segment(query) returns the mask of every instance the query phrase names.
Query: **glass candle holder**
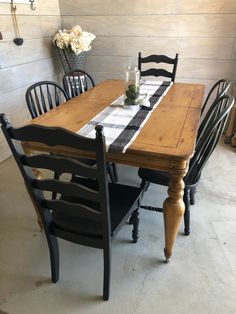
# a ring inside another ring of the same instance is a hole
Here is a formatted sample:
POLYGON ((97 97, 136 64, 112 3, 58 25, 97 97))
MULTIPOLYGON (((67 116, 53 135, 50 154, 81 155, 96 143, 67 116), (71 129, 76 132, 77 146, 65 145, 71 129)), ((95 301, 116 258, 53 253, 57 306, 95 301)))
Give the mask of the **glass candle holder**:
POLYGON ((125 94, 125 105, 138 105, 139 90, 140 82, 140 72, 137 67, 134 67, 128 66, 125 72, 125 80, 124 84, 125 94))

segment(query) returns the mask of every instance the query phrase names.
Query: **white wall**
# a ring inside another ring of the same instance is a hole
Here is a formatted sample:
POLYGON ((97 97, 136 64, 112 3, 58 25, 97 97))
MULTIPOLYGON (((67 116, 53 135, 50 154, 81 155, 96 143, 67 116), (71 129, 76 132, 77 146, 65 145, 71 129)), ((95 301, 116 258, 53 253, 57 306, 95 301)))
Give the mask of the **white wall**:
MULTIPOLYGON (((51 44, 51 37, 61 26, 59 5, 58 0, 52 0, 48 1, 42 0, 37 0, 37 10, 32 11, 29 4, 16 4, 17 8, 17 16, 21 37, 25 38, 22 46, 17 46, 12 42, 15 35, 13 27, 12 18, 10 12, 10 5, 6 3, 0 3, 0 31, 2 32, 3 40, 0 40, 0 112, 6 113, 8 117, 14 125, 18 125, 30 118, 26 105, 24 97, 27 87, 37 81, 44 80, 57 80, 57 76, 60 68, 56 53, 51 44)), ((1 131, 0 134, 0 162, 11 154, 1 131)))
POLYGON ((101 1, 95 0, 86 1, 82 0, 59 0, 61 13, 62 24, 63 28, 69 28, 73 25, 78 24, 85 30, 94 33, 97 37, 93 44, 88 63, 87 70, 91 72, 97 81, 109 78, 123 77, 123 68, 132 60, 137 64, 137 55, 140 50, 144 55, 153 54, 166 54, 173 57, 177 51, 180 57, 177 72, 177 81, 203 82, 209 86, 214 81, 224 77, 236 80, 236 0, 199 0, 195 1, 187 0, 127 0, 105 0, 101 1))
MULTIPOLYGON (((21 35, 24 39, 24 44, 20 47, 15 45, 12 41, 14 34, 9 4, 0 3, 0 26, 3 38, 0 42, 0 112, 5 112, 14 124, 21 124, 29 118, 24 98, 27 87, 36 81, 48 79, 56 80, 61 68, 55 51, 50 43, 51 37, 60 27, 69 28, 76 24, 81 25, 83 29, 94 33, 97 37, 89 54, 87 69, 95 78, 96 82, 109 78, 123 78, 123 68, 131 62, 137 63, 137 55, 140 50, 144 55, 153 54, 166 54, 174 57, 176 52, 180 55, 176 81, 197 82, 205 83, 208 89, 213 82, 223 77, 236 80, 236 0, 200 0, 196 1, 184 0, 102 0, 75 0, 37 0, 37 11, 30 10, 30 6, 25 4, 17 4, 17 14, 21 35)), ((0 135, 0 161, 5 159, 10 153, 1 132, 0 135)))

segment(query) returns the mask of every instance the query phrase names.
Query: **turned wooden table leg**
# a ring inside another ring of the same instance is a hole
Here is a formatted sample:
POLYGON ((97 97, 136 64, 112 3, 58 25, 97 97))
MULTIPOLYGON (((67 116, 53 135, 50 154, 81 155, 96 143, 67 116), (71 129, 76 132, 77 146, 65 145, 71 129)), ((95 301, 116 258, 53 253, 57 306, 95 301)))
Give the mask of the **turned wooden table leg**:
MULTIPOLYGON (((36 205, 29 191, 28 190, 27 185, 25 185, 28 193, 30 197, 32 202, 37 216, 37 221, 41 232, 43 229, 43 224, 39 213, 36 205)), ((22 143, 22 147, 26 155, 32 155, 33 153, 27 146, 25 143, 22 143)), ((42 173, 37 169, 33 168, 32 171, 33 171, 35 175, 38 179, 42 177, 42 173)))
POLYGON ((169 183, 168 193, 169 197, 165 200, 163 205, 164 213, 165 241, 165 247, 164 252, 167 263, 172 254, 174 244, 179 227, 184 213, 185 207, 183 200, 184 188, 184 183, 183 178, 184 174, 179 175, 172 175, 171 179, 169 183))

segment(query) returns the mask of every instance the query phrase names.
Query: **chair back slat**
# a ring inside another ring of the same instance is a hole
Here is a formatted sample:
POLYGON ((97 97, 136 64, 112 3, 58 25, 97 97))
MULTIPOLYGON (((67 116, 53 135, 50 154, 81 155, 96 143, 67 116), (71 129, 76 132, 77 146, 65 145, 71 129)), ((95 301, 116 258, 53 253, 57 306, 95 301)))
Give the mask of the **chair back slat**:
POLYGON ((86 76, 88 75, 84 76, 84 82, 83 87, 84 85, 84 91, 87 91, 88 89, 89 81, 88 80, 88 76, 86 76))
POLYGON ((176 72, 177 68, 178 60, 178 54, 176 54, 175 58, 171 58, 167 56, 163 55, 153 55, 153 54, 146 57, 142 57, 141 53, 139 51, 138 60, 138 67, 142 76, 147 76, 164 77, 171 78, 171 81, 175 81, 176 72), (143 70, 142 68, 142 64, 145 63, 154 63, 158 64, 161 63, 173 65, 172 70, 173 71, 168 71, 165 69, 160 68, 154 69, 154 68, 143 70))
POLYGON ((28 108, 32 118, 35 118, 50 110, 64 102, 68 100, 69 98, 67 94, 62 87, 58 84, 54 82, 50 81, 41 81, 32 85, 27 89, 25 97, 28 108))
POLYGON ((25 156, 21 157, 21 162, 22 160, 23 165, 26 165, 32 168, 45 169, 50 170, 57 173, 59 176, 62 174, 66 173, 78 175, 85 177, 92 178, 97 178, 97 172, 95 167, 82 163, 82 161, 68 158, 64 159, 62 155, 61 156, 53 155, 35 155, 33 156, 25 156))
POLYGON ((142 63, 148 63, 152 62, 159 63, 163 63, 174 64, 175 62, 175 57, 174 59, 164 55, 154 55, 154 54, 146 57, 142 57, 141 60, 142 63))
POLYGON ((33 89, 34 92, 31 95, 30 93, 31 98, 29 99, 33 99, 33 95, 34 95, 34 99, 31 105, 34 106, 32 105, 36 105, 35 108, 35 113, 37 109, 38 115, 42 115, 43 113, 42 107, 40 102, 38 93, 36 87, 34 88, 33 89), (34 101, 35 99, 35 103, 34 101))
POLYGON ((43 202, 43 206, 50 210, 60 211, 65 210, 67 214, 73 217, 80 217, 88 219, 90 219, 97 222, 101 222, 102 217, 101 212, 83 204, 77 203, 73 203, 62 200, 55 199, 57 200, 47 200, 43 202))
POLYGON ((68 131, 65 132, 65 129, 62 128, 52 127, 51 128, 37 125, 28 125, 21 128, 11 128, 9 131, 12 138, 21 141, 30 141, 43 143, 51 147, 56 146, 66 146, 70 147, 75 148, 83 147, 83 150, 91 151, 95 149, 96 145, 93 139, 89 139, 78 135, 72 132, 68 131))
POLYGON ((59 106, 61 102, 60 92, 57 90, 56 86, 54 86, 55 101, 56 106, 59 106))
MULTIPOLYGON (((44 113, 47 112, 46 102, 45 101, 45 97, 42 89, 42 85, 38 86, 39 90, 39 94, 41 98, 41 106, 38 100, 38 106, 40 109, 40 111, 42 106, 42 108, 44 113)), ((35 92, 36 90, 38 88, 35 88, 35 92)))
POLYGON ((164 69, 158 69, 152 68, 141 72, 141 76, 148 76, 163 77, 172 78, 173 75, 172 72, 170 72, 164 69))
POLYGON ((100 200, 100 195, 98 191, 94 190, 91 189, 85 186, 72 182, 64 182, 61 180, 49 179, 45 180, 39 179, 41 180, 33 180, 31 184, 33 188, 39 189, 43 191, 46 191, 55 192, 67 197, 77 197, 85 199, 91 201, 95 202, 99 202, 100 200))
POLYGON ((31 113, 30 111, 31 116, 35 116, 36 118, 37 114, 36 105, 32 94, 33 92, 28 96, 29 102, 31 105, 32 103, 31 108, 31 113))
MULTIPOLYGON (((47 83, 46 88, 47 94, 46 92, 48 105, 51 111, 52 108, 53 110, 53 104, 52 100, 51 89, 49 89, 49 85, 47 83)), ((55 100, 55 106, 56 104, 56 98, 55 100)))
POLYGON ((80 95, 82 93, 95 86, 95 82, 90 74, 82 70, 78 69, 79 70, 74 70, 67 73, 63 76, 63 86, 70 98, 73 98, 80 95))

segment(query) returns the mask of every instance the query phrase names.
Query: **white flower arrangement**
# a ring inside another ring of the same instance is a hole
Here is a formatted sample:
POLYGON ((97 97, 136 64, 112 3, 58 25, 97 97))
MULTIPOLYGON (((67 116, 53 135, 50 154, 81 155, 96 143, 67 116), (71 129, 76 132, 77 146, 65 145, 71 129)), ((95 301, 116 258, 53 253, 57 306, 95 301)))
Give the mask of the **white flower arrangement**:
POLYGON ((77 25, 68 30, 67 29, 61 30, 53 36, 53 43, 58 47, 63 50, 67 50, 66 51, 75 53, 75 55, 79 55, 81 52, 85 51, 89 51, 91 48, 91 42, 97 37, 93 34, 85 31, 82 31, 81 26, 77 25))

